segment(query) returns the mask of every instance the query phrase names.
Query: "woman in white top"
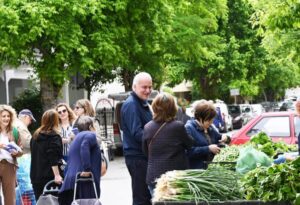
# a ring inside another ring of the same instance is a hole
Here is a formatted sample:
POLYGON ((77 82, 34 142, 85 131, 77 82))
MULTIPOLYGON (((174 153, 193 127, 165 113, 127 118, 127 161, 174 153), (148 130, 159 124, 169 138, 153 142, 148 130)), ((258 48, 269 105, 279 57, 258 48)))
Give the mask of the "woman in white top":
POLYGON ((22 155, 21 145, 21 141, 17 130, 14 130, 12 125, 14 120, 16 117, 16 113, 14 109, 10 106, 6 105, 0 105, 0 186, 2 185, 3 190, 4 202, 5 205, 16 205, 16 196, 15 192, 16 180, 16 176, 17 162, 16 158, 22 155))
POLYGON ((62 138, 63 146, 63 157, 66 162, 67 162, 68 158, 68 153, 71 141, 72 141, 75 135, 74 134, 72 131, 74 121, 76 120, 76 117, 70 106, 65 103, 59 103, 56 107, 56 111, 57 111, 59 116, 60 134, 62 138))

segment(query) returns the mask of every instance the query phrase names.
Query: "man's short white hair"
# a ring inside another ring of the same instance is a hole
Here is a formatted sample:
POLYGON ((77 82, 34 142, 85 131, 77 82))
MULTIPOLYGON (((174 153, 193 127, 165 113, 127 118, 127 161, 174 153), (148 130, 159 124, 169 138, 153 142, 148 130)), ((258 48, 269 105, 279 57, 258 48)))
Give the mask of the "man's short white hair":
POLYGON ((132 87, 132 88, 139 83, 140 80, 147 79, 152 81, 152 78, 150 74, 146 72, 141 72, 136 75, 135 76, 133 80, 132 87))

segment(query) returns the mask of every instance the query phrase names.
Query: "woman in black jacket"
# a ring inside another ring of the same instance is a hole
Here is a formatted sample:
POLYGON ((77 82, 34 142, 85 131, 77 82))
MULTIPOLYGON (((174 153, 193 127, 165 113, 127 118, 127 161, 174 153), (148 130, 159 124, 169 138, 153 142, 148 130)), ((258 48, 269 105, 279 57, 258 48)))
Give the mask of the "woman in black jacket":
POLYGON ((143 139, 143 150, 146 155, 148 155, 148 162, 146 179, 151 195, 156 184, 155 180, 167 171, 188 169, 188 160, 185 151, 193 145, 193 139, 187 135, 184 125, 181 121, 175 120, 177 109, 173 95, 167 94, 159 94, 154 100, 152 104, 153 112, 153 120, 146 124, 144 128, 143 139))
POLYGON ((43 114, 42 119, 41 125, 36 131, 33 136, 30 143, 31 155, 31 160, 30 175, 31 181, 36 199, 37 201, 43 191, 43 189, 47 182, 54 179, 56 184, 61 184, 63 179, 62 178, 62 172, 59 168, 63 155, 63 150, 62 139, 59 134, 59 120, 58 113, 54 109, 50 109, 43 114))

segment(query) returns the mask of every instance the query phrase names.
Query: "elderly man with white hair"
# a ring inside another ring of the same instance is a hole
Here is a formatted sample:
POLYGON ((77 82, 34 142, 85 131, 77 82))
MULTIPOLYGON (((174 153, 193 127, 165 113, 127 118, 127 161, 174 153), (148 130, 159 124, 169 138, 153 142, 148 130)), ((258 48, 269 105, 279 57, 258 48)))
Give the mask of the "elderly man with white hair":
POLYGON ((142 138, 145 124, 152 120, 152 113, 148 101, 147 101, 151 93, 152 89, 152 79, 150 75, 146 72, 142 72, 137 74, 134 78, 132 88, 133 91, 127 99, 122 106, 121 111, 121 128, 123 132, 123 147, 126 165, 131 177, 132 183, 132 187, 133 205, 151 205, 151 197, 150 192, 146 183, 147 162, 147 158, 144 154, 142 150, 142 138))

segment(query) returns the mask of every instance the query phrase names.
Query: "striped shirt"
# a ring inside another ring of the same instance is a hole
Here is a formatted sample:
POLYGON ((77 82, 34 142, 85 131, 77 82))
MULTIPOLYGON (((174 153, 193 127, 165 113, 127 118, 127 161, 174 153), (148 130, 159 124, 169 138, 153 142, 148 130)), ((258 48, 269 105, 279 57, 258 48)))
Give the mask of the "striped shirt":
POLYGON ((72 127, 71 125, 69 126, 65 129, 62 127, 61 128, 61 135, 62 139, 66 139, 70 142, 66 143, 63 143, 63 156, 68 156, 69 149, 71 141, 72 127))

